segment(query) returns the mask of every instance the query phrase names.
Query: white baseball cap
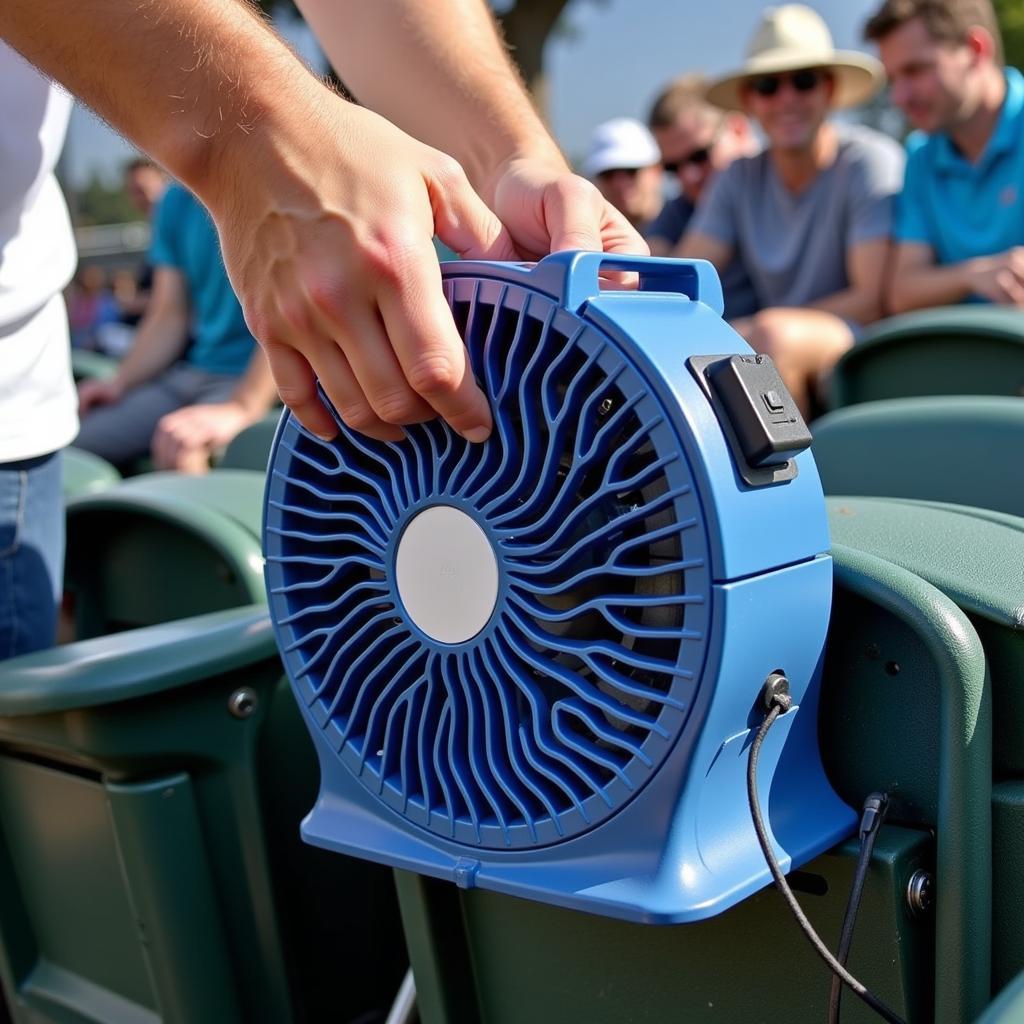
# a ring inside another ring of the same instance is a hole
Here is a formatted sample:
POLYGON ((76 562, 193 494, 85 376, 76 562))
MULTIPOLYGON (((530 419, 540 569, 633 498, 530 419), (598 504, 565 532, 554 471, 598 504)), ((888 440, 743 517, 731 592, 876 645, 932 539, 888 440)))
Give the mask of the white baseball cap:
POLYGON ((647 128, 639 121, 629 118, 614 118, 598 125, 592 133, 590 148, 583 168, 586 175, 591 178, 611 169, 635 169, 660 164, 661 156, 656 141, 647 128))

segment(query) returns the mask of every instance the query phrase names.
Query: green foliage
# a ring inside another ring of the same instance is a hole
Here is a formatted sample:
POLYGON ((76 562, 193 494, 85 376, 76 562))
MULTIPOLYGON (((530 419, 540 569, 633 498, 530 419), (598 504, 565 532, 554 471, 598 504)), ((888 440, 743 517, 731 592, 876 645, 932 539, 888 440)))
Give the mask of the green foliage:
POLYGON ((1020 68, 1024 68, 1024 4, 1019 0, 993 0, 1002 33, 1007 64, 1020 68))
POLYGON ((85 226, 122 223, 139 220, 141 215, 131 202, 120 183, 113 185, 107 183, 95 172, 86 186, 69 196, 70 204, 75 214, 74 220, 77 226, 85 226))

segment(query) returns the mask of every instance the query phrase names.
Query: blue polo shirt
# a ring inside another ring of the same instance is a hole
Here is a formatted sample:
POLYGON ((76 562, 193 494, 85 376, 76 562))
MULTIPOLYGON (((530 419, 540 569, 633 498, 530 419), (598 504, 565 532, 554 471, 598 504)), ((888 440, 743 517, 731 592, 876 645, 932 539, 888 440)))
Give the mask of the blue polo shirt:
POLYGON ((1024 76, 1015 68, 1006 68, 1007 93, 996 128, 977 164, 964 160, 946 134, 924 136, 910 142, 903 191, 898 200, 895 233, 896 241, 929 244, 939 264, 957 263, 973 257, 1000 253, 1024 242, 1024 76))
POLYGON ((240 304, 233 291, 225 270, 216 230, 205 208, 192 194, 179 185, 173 184, 165 191, 156 211, 149 260, 154 267, 167 266, 178 270, 185 276, 191 308, 191 344, 185 356, 186 363, 210 373, 240 375, 245 371, 256 344, 246 325, 240 304))

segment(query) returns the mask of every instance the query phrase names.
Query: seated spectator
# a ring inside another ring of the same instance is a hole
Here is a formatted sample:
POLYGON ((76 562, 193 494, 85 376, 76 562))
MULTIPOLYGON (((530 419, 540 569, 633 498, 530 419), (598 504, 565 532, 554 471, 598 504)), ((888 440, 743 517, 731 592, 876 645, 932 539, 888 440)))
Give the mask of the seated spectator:
POLYGON ((662 170, 659 150, 649 131, 639 122, 629 118, 615 118, 598 125, 592 133, 590 149, 583 168, 584 172, 596 185, 607 200, 614 206, 640 231, 657 215, 662 206, 662 170))
POLYGON ((91 264, 78 268, 67 292, 68 317, 72 347, 93 350, 99 347, 97 337, 104 326, 117 321, 119 310, 105 271, 99 265, 91 264))
POLYGON ((835 51, 827 26, 814 11, 798 3, 765 9, 743 67, 711 84, 707 99, 724 110, 741 110, 759 122, 768 146, 760 155, 738 159, 715 178, 677 251, 679 255, 707 258, 721 270, 737 251, 752 280, 761 311, 733 323, 755 350, 771 356, 802 411, 810 412, 818 379, 854 341, 860 328, 880 317, 882 288, 889 245, 893 200, 902 179, 904 156, 901 147, 889 138, 865 127, 829 122, 829 110, 854 106, 874 96, 883 78, 880 64, 864 54, 835 51))
MULTIPOLYGON (((96 332, 96 347, 100 352, 118 359, 125 355, 133 343, 137 324, 139 317, 136 310, 144 310, 148 302, 148 292, 144 295, 140 294, 141 273, 123 269, 116 272, 113 276, 111 287, 117 311, 117 320, 101 325, 96 332)), ((148 275, 147 289, 151 288, 152 270, 146 263, 148 275)))
MULTIPOLYGON (((668 256, 681 240, 697 205, 715 174, 723 170, 737 157, 754 155, 761 148, 747 118, 739 112, 722 112, 704 99, 707 83, 701 75, 687 75, 674 80, 655 100, 649 116, 649 124, 661 152, 663 167, 668 173, 677 175, 680 189, 679 195, 665 203, 660 213, 645 229, 644 234, 654 256, 668 256)), ((744 317, 756 311, 757 302, 753 287, 740 259, 735 255, 722 275, 726 317, 744 317)))
MULTIPOLYGON (((95 349, 116 358, 122 358, 132 345, 137 327, 148 305, 152 288, 153 269, 147 258, 137 264, 134 273, 123 270, 114 275, 113 292, 119 315, 112 321, 103 324, 96 332, 95 349)), ((168 185, 168 179, 164 171, 147 157, 141 156, 132 160, 125 166, 123 178, 124 191, 134 206, 149 221, 155 208, 168 185)))
POLYGON ((897 204, 894 269, 889 289, 889 305, 894 312, 964 301, 984 301, 1024 307, 1024 76, 1015 68, 1003 68, 1002 41, 990 0, 948 0, 939 6, 931 0, 887 0, 866 25, 865 37, 876 42, 891 86, 891 98, 914 127, 927 134, 912 141, 902 193, 897 204))
POLYGON ((203 206, 186 189, 172 184, 157 207, 150 258, 154 268, 152 298, 133 345, 112 380, 84 380, 78 388, 82 427, 74 445, 96 453, 124 470, 151 451, 157 467, 200 473, 208 469, 210 457, 243 429, 263 416, 275 400, 275 388, 265 359, 248 330, 224 269, 216 231, 203 206))

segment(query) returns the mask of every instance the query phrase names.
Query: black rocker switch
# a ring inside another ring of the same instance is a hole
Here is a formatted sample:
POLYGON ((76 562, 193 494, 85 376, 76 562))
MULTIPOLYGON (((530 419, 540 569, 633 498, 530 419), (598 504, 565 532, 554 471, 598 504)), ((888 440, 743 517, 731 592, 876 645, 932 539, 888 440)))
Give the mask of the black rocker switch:
POLYGON ((725 410, 745 459, 753 467, 766 468, 783 464, 811 445, 811 434, 770 358, 763 355, 737 355, 716 361, 706 369, 712 388, 725 410))

